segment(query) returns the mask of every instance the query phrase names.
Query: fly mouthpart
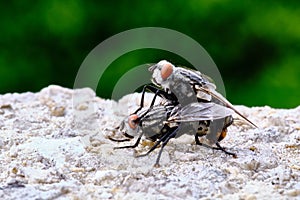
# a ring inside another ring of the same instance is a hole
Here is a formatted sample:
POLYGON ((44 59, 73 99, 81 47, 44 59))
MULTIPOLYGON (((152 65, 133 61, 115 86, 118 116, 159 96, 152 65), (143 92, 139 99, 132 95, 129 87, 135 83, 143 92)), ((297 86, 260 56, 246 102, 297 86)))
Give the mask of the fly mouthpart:
POLYGON ((156 63, 155 65, 150 66, 148 69, 149 71, 153 73, 153 72, 157 67, 156 63))
POLYGON ((154 84, 159 86, 161 84, 157 83, 157 82, 153 77, 151 80, 154 84))

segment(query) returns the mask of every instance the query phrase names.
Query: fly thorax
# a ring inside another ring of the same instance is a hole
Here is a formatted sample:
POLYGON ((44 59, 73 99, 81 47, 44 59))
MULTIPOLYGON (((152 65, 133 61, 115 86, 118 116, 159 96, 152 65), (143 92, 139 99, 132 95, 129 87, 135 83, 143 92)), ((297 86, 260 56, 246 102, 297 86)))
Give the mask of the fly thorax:
POLYGON ((170 79, 169 87, 172 92, 174 93, 177 98, 179 102, 182 106, 188 105, 188 104, 197 102, 197 99, 193 89, 190 84, 187 78, 185 77, 181 74, 176 71, 174 73, 170 79))
POLYGON ((143 130, 151 129, 155 129, 157 126, 160 130, 163 126, 163 121, 166 119, 162 118, 164 119, 156 119, 148 120, 144 120, 141 125, 143 130))
POLYGON ((163 122, 167 120, 167 111, 165 107, 160 105, 156 105, 158 106, 153 107, 141 121, 141 123, 140 125, 143 132, 146 137, 150 137, 154 135, 160 134, 160 133, 164 126, 164 124, 163 122))
POLYGON ((157 135, 161 133, 161 129, 162 130, 164 125, 163 125, 162 121, 158 120, 154 120, 150 121, 146 120, 148 121, 143 121, 142 126, 141 124, 141 128, 143 132, 146 137, 151 137, 155 135, 157 135))

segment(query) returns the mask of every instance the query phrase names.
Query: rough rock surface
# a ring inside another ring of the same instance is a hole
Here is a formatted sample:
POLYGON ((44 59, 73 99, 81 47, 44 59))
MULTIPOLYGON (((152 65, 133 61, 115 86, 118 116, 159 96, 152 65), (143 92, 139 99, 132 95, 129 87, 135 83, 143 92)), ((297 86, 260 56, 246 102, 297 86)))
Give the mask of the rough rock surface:
MULTIPOLYGON (((107 138, 124 117, 137 107, 139 100, 140 94, 127 95, 118 102, 98 98, 92 90, 88 89, 71 90, 57 86, 50 86, 37 93, 10 94, 0 95, 0 199, 245 199, 249 200, 260 199, 300 199, 300 107, 288 110, 265 107, 248 108, 243 106, 235 107, 258 125, 258 129, 253 128, 242 120, 236 120, 234 125, 229 128, 228 136, 220 143, 231 151, 239 154, 237 159, 218 151, 195 145, 191 136, 184 136, 170 141, 163 153, 159 168, 153 167, 158 151, 156 150, 147 157, 135 158, 133 149, 112 150, 114 147, 122 144, 108 140, 107 138)), ((145 141, 136 149, 139 153, 147 150, 149 147, 145 141)))

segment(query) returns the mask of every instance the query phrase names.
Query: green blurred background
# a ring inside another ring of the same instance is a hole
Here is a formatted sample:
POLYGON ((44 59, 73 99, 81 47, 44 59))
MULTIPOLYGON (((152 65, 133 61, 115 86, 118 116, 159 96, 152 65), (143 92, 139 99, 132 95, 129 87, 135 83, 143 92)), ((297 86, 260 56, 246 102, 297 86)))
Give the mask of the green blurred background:
MULTIPOLYGON (((104 40, 120 32, 133 28, 151 26, 173 29, 192 37, 206 49, 217 65, 222 75, 225 85, 227 98, 234 104, 243 104, 249 106, 269 105, 273 107, 291 108, 300 104, 300 1, 257 1, 239 1, 221 0, 201 1, 197 0, 183 1, 147 1, 109 2, 72 0, 17 1, 0 2, 0 17, 0 93, 14 92, 37 91, 51 84, 56 84, 66 87, 72 88, 77 71, 84 59, 92 49, 104 40)), ((117 80, 112 80, 112 74, 116 74, 115 79, 131 67, 147 62, 152 63, 164 59, 172 60, 178 63, 186 64, 184 60, 175 55, 157 50, 146 49, 130 52, 116 60, 105 74, 104 80, 114 85, 117 80)), ((111 88, 107 87, 97 91, 98 95, 107 98, 111 96, 111 88)))

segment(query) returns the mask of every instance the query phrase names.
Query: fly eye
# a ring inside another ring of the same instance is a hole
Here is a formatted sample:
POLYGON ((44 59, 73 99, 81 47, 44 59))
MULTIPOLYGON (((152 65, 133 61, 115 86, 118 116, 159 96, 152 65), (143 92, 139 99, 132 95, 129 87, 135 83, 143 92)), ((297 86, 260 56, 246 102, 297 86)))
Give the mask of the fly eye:
POLYGON ((137 123, 138 115, 134 114, 130 116, 129 116, 128 120, 128 124, 131 129, 135 129, 137 127, 137 123))
POLYGON ((162 66, 161 71, 161 77, 164 81, 165 80, 172 74, 173 71, 173 67, 172 64, 168 63, 166 63, 162 66))

